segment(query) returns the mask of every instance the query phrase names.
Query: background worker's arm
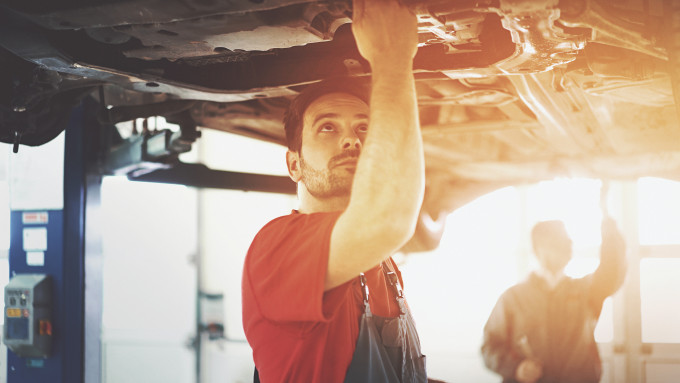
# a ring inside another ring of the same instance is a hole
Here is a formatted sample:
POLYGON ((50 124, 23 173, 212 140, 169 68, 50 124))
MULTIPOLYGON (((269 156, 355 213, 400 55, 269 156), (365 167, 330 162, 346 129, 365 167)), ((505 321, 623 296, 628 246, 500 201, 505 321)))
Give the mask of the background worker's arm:
POLYGON ((499 299, 493 309, 484 327, 483 338, 483 343, 481 349, 482 356, 486 367, 502 376, 506 380, 511 380, 516 379, 520 364, 525 360, 527 356, 523 354, 519 347, 513 340, 515 337, 513 325, 516 321, 513 308, 516 307, 515 303, 506 291, 499 299))
POLYGON ((625 242, 622 235, 618 229, 616 223, 611 217, 605 216, 602 223, 602 242, 600 252, 600 262, 598 267, 592 277, 591 298, 594 309, 598 314, 603 300, 617 291, 623 283, 627 267, 625 256, 626 252, 625 242))
POLYGON ((424 184, 424 161, 412 67, 413 58, 417 50, 416 16, 393 0, 354 0, 353 30, 360 53, 369 61, 372 71, 372 86, 369 128, 354 178, 351 196, 348 206, 338 219, 331 236, 330 250, 325 288, 330 289, 355 277, 360 273, 375 266, 395 252, 409 240, 414 231, 423 196, 424 184))

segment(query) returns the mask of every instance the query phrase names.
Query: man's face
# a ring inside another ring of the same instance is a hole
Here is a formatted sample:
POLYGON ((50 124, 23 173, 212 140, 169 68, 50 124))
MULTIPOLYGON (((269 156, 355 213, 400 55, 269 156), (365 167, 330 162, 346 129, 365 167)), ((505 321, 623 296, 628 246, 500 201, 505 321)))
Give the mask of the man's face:
POLYGON ((572 242, 565 229, 564 226, 560 226, 545 235, 540 242, 541 249, 539 257, 539 261, 545 268, 554 273, 560 272, 564 269, 571 259, 572 255, 572 242))
POLYGON ((291 168, 291 163, 289 158, 289 169, 295 182, 302 181, 310 193, 317 198, 325 198, 343 196, 348 196, 351 191, 352 182, 360 152, 366 136, 368 125, 369 108, 363 101, 356 97, 345 93, 329 93, 310 103, 303 116, 302 143, 301 150, 297 155, 299 169, 291 168))

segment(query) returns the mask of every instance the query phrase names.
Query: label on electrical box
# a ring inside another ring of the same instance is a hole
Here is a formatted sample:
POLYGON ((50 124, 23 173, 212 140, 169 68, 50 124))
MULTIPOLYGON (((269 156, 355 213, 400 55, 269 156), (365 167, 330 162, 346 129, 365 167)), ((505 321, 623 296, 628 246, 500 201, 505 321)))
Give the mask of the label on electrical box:
POLYGON ((22 316, 22 314, 21 309, 15 308, 8 308, 7 307, 6 312, 7 317, 13 318, 17 318, 22 316))
POLYGON ((22 223, 26 225, 27 224, 48 224, 48 212, 42 211, 44 212, 22 212, 22 223))

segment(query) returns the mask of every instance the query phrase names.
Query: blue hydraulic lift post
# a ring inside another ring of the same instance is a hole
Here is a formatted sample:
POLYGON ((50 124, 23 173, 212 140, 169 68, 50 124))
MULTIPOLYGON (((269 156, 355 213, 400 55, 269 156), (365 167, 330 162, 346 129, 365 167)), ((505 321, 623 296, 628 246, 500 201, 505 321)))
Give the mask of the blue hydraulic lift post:
POLYGON ((53 345, 51 354, 47 359, 22 358, 8 350, 7 383, 95 383, 101 381, 101 267, 101 242, 96 217, 100 194, 101 178, 98 174, 88 171, 92 164, 87 136, 97 131, 96 126, 87 126, 97 124, 93 111, 81 105, 72 111, 65 135, 64 162, 64 197, 63 210, 47 210, 49 221, 41 225, 47 229, 48 248, 45 252, 43 266, 31 266, 27 264, 22 235, 25 225, 22 221, 23 211, 11 211, 11 233, 9 263, 11 277, 16 274, 31 273, 49 274, 52 278, 53 289, 52 322, 53 345), (93 211, 91 220, 88 211, 93 211))

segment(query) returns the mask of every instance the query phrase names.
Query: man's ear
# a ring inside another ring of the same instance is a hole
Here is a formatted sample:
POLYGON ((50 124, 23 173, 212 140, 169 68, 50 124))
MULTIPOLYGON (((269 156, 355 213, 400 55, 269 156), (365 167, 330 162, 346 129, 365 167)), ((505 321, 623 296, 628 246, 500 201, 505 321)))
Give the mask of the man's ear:
POLYGON ((299 153, 289 150, 286 153, 286 161, 289 174, 290 178, 296 183, 300 181, 301 177, 300 161, 299 157, 299 153))

